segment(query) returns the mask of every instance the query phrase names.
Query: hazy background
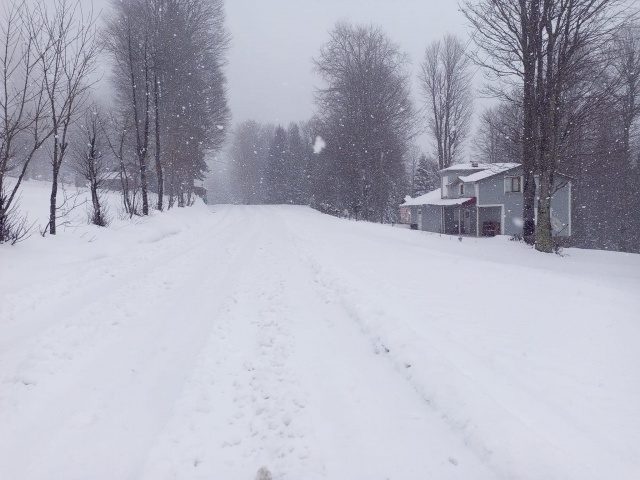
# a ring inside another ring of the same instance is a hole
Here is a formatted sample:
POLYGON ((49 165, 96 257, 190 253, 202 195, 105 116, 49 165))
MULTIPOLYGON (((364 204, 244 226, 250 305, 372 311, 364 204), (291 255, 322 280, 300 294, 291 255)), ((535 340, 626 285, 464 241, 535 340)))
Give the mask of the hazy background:
MULTIPOLYGON (((321 45, 328 40, 328 33, 339 20, 348 20, 355 23, 371 23, 380 25, 392 40, 398 43, 409 54, 415 74, 427 44, 449 32, 466 36, 464 18, 455 0, 226 0, 227 24, 233 38, 229 58, 228 74, 230 102, 234 123, 251 118, 264 122, 284 123, 309 119, 313 112, 313 89, 319 82, 313 71, 312 58, 318 55, 321 45)), ((414 96, 419 92, 415 83, 414 96)))
MULTIPOLYGON (((345 20, 355 23, 380 25, 384 31, 410 57, 413 82, 412 92, 417 109, 422 106, 417 75, 427 44, 449 33, 458 34, 464 41, 468 38, 466 21, 458 6, 458 0, 225 0, 226 24, 232 38, 226 71, 228 82, 228 99, 232 115, 232 125, 250 119, 264 123, 287 124, 310 119, 314 112, 313 94, 320 81, 313 70, 313 58, 318 56, 321 47, 329 38, 329 33, 338 21, 345 20)), ((231 186, 227 183, 228 163, 224 150, 208 161, 211 171, 206 183, 218 201, 228 201, 231 186)), ((111 0, 86 0, 97 11, 108 14, 111 0)), ((101 67, 102 80, 100 88, 108 89, 109 63, 105 58, 101 67)), ((431 150, 431 143, 427 133, 422 133, 415 141, 425 152, 431 150)), ((476 113, 481 109, 480 102, 475 102, 476 113)), ((481 76, 476 74, 476 84, 480 84, 481 76)), ((420 124, 426 130, 426 121, 420 124)))
MULTIPOLYGON (((309 119, 313 113, 313 90, 320 83, 313 71, 312 59, 318 55, 320 48, 328 39, 328 33, 340 19, 356 23, 377 24, 410 56, 414 78, 427 45, 447 33, 455 33, 466 39, 465 19, 458 8, 458 0, 226 0, 227 27, 232 36, 227 69, 229 100, 234 124, 251 118, 260 121, 286 124, 309 119)), ((93 0, 95 11, 109 12, 110 0, 93 0)), ((418 86, 414 79, 414 97, 418 100, 418 86)), ((108 63, 103 65, 104 78, 108 77, 108 63)))

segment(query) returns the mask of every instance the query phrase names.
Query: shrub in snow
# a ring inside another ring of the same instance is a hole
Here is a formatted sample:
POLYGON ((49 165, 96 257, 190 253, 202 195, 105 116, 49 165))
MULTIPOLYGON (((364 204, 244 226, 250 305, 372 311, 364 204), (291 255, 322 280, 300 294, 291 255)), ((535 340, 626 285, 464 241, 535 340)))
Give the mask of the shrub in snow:
POLYGON ((19 214, 17 210, 18 205, 15 203, 5 210, 3 210, 4 206, 8 204, 8 196, 4 192, 0 191, 0 244, 5 242, 14 245, 20 241, 29 237, 32 227, 27 222, 27 217, 19 214))

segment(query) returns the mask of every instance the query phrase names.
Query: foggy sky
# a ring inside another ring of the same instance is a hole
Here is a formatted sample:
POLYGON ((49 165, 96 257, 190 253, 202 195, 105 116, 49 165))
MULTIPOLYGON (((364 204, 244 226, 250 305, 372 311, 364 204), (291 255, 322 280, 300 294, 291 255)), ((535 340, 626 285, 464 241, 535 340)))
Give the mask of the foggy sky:
MULTIPOLYGON (((329 38, 328 34, 338 21, 345 20, 355 23, 379 25, 390 38, 410 57, 414 79, 413 94, 415 101, 419 100, 416 74, 426 46, 447 33, 455 33, 466 39, 467 31, 465 20, 458 8, 458 0, 225 0, 226 24, 232 37, 227 69, 229 99, 233 124, 249 119, 284 124, 294 121, 308 120, 314 113, 313 98, 314 87, 320 86, 320 81, 313 71, 312 59, 318 56, 321 47, 329 38)), ((93 0, 94 11, 108 12, 110 0, 93 0)), ((108 64, 104 63, 102 72, 105 83, 109 76, 108 64)))
MULTIPOLYGON (((313 113, 313 88, 320 85, 319 78, 313 72, 312 58, 317 57, 321 46, 328 40, 328 33, 340 19, 355 23, 379 25, 392 40, 400 45, 403 51, 409 54, 415 76, 427 44, 451 32, 466 38, 465 20, 458 8, 458 0, 226 0, 227 26, 233 38, 227 71, 229 83, 229 97, 234 123, 251 118, 263 122, 285 123, 309 119, 313 113)), ((417 85, 414 79, 414 98, 418 99, 417 85)))

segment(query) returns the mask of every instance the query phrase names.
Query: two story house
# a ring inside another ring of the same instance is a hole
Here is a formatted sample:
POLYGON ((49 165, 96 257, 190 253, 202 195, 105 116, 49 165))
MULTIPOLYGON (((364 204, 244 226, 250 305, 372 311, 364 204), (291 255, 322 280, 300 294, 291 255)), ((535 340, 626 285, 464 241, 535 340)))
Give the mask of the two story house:
MULTIPOLYGON (((483 164, 475 163, 457 164, 440 171, 441 188, 415 198, 408 197, 400 207, 403 221, 411 224, 412 228, 438 233, 479 236, 508 235, 522 235, 523 219, 523 172, 521 164, 511 163, 483 164)), ((551 219, 553 235, 567 237, 571 235, 571 178, 557 173, 551 200, 551 219)))

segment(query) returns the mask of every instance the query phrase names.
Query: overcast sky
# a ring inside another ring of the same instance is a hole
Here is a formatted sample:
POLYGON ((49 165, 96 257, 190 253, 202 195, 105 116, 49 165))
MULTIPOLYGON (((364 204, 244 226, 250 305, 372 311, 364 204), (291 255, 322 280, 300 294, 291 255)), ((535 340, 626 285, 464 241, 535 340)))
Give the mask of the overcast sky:
MULTIPOLYGON (((312 59, 318 55, 321 47, 328 39, 328 34, 339 20, 347 20, 354 23, 379 25, 392 40, 400 45, 410 58, 414 76, 414 99, 419 100, 416 73, 427 45, 448 33, 455 33, 466 39, 468 31, 465 20, 458 7, 458 0, 225 0, 226 23, 233 40, 228 55, 227 73, 230 105, 234 124, 249 119, 286 125, 290 122, 307 120, 314 114, 313 97, 314 87, 321 85, 313 69, 312 59)), ((109 0, 93 0, 95 11, 108 11, 109 0)), ((108 78, 109 65, 105 61, 102 73, 104 80, 108 78)), ((418 142, 426 147, 428 140, 423 136, 418 142)))
POLYGON ((312 58, 317 56, 322 44, 328 40, 328 33, 339 20, 348 20, 355 23, 377 24, 409 55, 415 73, 427 44, 447 33, 456 33, 466 37, 465 19, 458 9, 458 0, 226 0, 227 26, 233 37, 228 66, 229 94, 234 123, 251 118, 263 122, 285 123, 309 119, 313 113, 313 91, 320 81, 313 71, 312 58))

